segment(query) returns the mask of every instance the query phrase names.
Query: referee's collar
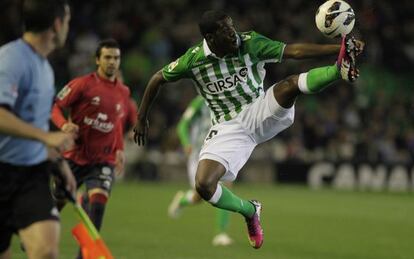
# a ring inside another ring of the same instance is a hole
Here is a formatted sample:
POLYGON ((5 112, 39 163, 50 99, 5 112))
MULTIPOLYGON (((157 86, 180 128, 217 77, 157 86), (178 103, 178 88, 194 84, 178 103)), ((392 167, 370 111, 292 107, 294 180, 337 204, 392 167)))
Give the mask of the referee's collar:
MULTIPOLYGON (((211 51, 207 43, 206 39, 203 39, 203 47, 204 53, 206 57, 211 56, 217 58, 219 58, 216 54, 211 51)), ((239 48, 241 44, 241 39, 239 35, 237 34, 236 33, 237 39, 237 43, 239 48)))

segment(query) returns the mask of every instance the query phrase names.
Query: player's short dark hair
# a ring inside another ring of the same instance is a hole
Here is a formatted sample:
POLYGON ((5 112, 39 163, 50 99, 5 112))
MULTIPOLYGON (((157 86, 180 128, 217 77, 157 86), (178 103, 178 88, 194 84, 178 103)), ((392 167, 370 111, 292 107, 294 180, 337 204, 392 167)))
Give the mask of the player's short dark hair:
POLYGON ((60 18, 63 19, 65 15, 65 7, 69 4, 67 0, 23 0, 22 11, 24 31, 37 32, 41 32, 46 30, 53 26, 53 24, 56 18, 60 18))
POLYGON ((120 49, 120 47, 118 43, 115 39, 110 38, 108 39, 107 39, 100 41, 96 50, 95 54, 96 58, 99 58, 101 54, 102 48, 113 48, 120 49))
POLYGON ((204 12, 198 24, 199 26, 200 33, 204 36, 208 33, 214 33, 219 27, 218 21, 219 22, 225 19, 230 18, 230 16, 223 12, 219 10, 210 10, 205 12, 204 12))

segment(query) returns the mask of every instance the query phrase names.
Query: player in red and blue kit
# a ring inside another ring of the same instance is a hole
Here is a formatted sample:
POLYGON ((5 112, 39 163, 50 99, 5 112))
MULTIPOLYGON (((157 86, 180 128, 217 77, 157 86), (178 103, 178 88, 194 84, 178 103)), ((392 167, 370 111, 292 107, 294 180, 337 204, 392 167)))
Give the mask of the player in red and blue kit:
POLYGON ((52 110, 52 120, 56 126, 65 132, 73 133, 77 135, 74 148, 63 155, 68 161, 77 181, 78 186, 85 184, 87 196, 84 200, 83 204, 95 226, 100 229, 106 204, 114 181, 115 171, 123 171, 123 151, 123 135, 125 120, 129 110, 130 90, 117 77, 120 64, 120 49, 118 43, 111 39, 100 42, 96 52, 97 72, 76 78, 67 84, 58 94, 52 110), (69 117, 65 118, 62 110, 69 111, 69 117))

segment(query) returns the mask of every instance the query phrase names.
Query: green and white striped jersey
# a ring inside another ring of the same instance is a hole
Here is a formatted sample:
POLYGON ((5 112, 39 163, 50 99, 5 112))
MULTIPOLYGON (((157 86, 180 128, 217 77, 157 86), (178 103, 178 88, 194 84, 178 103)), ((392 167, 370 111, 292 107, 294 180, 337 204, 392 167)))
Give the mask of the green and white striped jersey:
POLYGON ((270 62, 280 62, 282 58, 285 44, 281 42, 271 40, 268 38, 253 31, 239 34, 240 40, 239 52, 236 54, 227 55, 222 58, 217 57, 209 48, 205 40, 189 49, 186 53, 176 60, 163 68, 162 73, 166 81, 175 81, 183 78, 187 78, 191 79, 195 82, 198 93, 204 98, 211 112, 212 122, 216 123, 230 120, 237 116, 243 109, 247 105, 251 103, 259 96, 264 93, 263 84, 266 72, 264 68, 265 63, 270 62))

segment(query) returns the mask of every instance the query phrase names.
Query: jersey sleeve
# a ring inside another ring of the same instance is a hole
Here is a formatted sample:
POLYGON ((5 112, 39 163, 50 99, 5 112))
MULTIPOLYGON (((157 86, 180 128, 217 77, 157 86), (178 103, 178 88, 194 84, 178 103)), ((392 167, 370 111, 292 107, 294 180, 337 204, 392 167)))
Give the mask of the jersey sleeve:
POLYGON ((242 40, 251 42, 248 42, 250 48, 250 52, 254 54, 259 60, 267 62, 281 62, 283 56, 283 52, 286 45, 285 43, 279 41, 275 41, 268 38, 260 34, 255 32, 250 32, 252 33, 242 35, 242 40))
POLYGON ((190 104, 185 111, 179 122, 177 126, 177 133, 180 140, 182 146, 185 147, 191 145, 190 140, 189 127, 190 129, 191 122, 201 109, 204 101, 202 97, 198 96, 192 100, 190 104))
POLYGON ((16 101, 18 97, 19 88, 21 84, 24 79, 25 72, 24 65, 16 61, 16 56, 13 56, 10 52, 0 56, 0 105, 7 106, 11 108, 14 107, 16 101))
POLYGON ((71 107, 71 105, 81 98, 82 94, 82 90, 85 83, 81 78, 77 78, 68 83, 65 87, 60 90, 56 97, 55 102, 58 106, 63 108, 67 108, 71 107))
POLYGON ((171 82, 176 81, 180 79, 187 78, 189 77, 189 72, 190 68, 189 63, 190 57, 192 53, 189 50, 188 52, 169 64, 165 66, 162 70, 162 74, 165 80, 171 82))

